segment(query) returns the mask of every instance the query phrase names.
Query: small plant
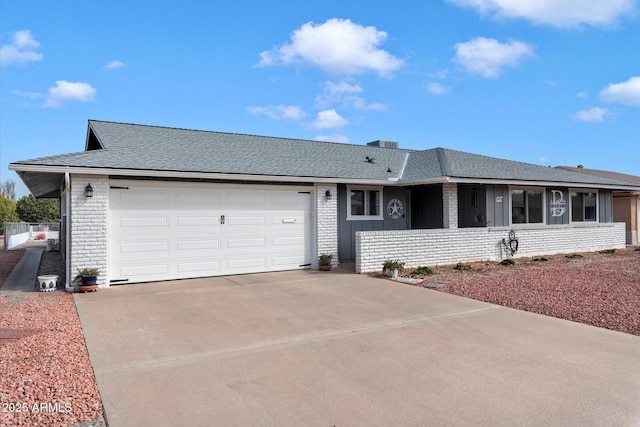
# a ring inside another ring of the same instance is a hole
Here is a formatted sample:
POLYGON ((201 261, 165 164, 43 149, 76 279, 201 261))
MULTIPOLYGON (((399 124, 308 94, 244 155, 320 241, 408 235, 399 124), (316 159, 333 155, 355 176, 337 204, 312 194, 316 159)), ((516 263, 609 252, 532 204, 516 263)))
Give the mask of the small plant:
POLYGON ((516 262, 513 260, 509 258, 503 260, 498 264, 504 266, 508 266, 515 265, 516 262))
POLYGON ((319 265, 324 266, 330 266, 333 256, 333 254, 326 254, 324 253, 319 255, 319 265))
POLYGON ((472 269, 472 265, 460 262, 453 267, 453 269, 460 271, 468 271, 472 269))
POLYGON ((78 269, 78 273, 75 278, 74 280, 80 280, 84 277, 96 277, 100 275, 100 271, 96 268, 86 268, 82 270, 78 269))
POLYGON ((383 271, 391 271, 396 270, 400 271, 404 270, 404 267, 405 263, 398 260, 385 260, 383 266, 383 271))
POLYGON ((417 275, 429 275, 433 274, 433 272, 429 267, 425 266, 420 266, 418 267, 412 271, 412 274, 417 275))
POLYGON ((616 253, 616 249, 608 249, 600 251, 600 253, 605 254, 611 254, 611 255, 616 253))
POLYGON ((532 261, 537 262, 544 262, 548 261, 548 259, 544 257, 536 257, 532 259, 532 261))
POLYGON ((637 246, 633 249, 637 252, 640 252, 640 246, 637 246))
POLYGON ((573 253, 575 254, 567 255, 566 258, 575 259, 580 259, 584 256, 578 253, 573 253))

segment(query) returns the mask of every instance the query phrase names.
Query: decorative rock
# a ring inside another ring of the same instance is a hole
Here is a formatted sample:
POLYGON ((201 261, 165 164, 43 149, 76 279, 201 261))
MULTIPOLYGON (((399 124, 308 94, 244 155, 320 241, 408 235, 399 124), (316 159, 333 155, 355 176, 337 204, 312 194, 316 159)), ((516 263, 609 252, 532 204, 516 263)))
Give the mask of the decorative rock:
POLYGON ((57 290, 57 284, 59 276, 57 275, 43 275, 37 277, 38 283, 38 287, 40 292, 51 292, 57 290))

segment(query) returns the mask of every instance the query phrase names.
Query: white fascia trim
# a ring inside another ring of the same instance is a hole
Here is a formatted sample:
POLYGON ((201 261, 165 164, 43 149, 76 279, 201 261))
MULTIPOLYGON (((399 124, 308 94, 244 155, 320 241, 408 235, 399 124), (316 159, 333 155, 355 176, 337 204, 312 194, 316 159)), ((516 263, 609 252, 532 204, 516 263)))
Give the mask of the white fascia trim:
POLYGON ((288 182, 331 183, 357 184, 391 186, 404 186, 450 182, 455 183, 468 183, 510 185, 585 188, 593 188, 632 191, 640 191, 640 186, 620 186, 605 184, 581 183, 547 181, 513 180, 477 178, 441 177, 406 181, 361 179, 354 179, 288 176, 236 174, 150 170, 103 168, 58 166, 15 164, 10 164, 9 169, 17 172, 66 173, 97 175, 116 175, 138 177, 159 177, 205 179, 219 179, 243 181, 288 182))
POLYGON ((625 186, 619 186, 608 184, 580 183, 567 182, 545 181, 517 180, 499 180, 475 178, 452 178, 454 177, 448 179, 449 182, 462 183, 496 184, 501 185, 509 185, 531 187, 558 187, 581 188, 593 189, 591 188, 618 190, 626 190, 637 191, 639 187, 625 186))
POLYGON ((339 183, 373 185, 390 185, 389 180, 353 179, 290 176, 237 174, 175 171, 151 170, 103 168, 33 165, 10 164, 9 169, 18 172, 53 173, 65 173, 85 175, 112 175, 136 177, 175 178, 206 179, 214 180, 219 179, 226 180, 249 181, 283 182, 331 183, 335 184, 339 183))

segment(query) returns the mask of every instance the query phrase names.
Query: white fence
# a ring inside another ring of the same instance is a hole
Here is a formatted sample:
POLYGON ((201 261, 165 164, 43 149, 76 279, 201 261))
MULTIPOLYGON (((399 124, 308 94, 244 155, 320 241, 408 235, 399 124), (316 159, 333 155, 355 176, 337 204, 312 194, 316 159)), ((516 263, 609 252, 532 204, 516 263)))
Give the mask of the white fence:
POLYGON ((25 223, 27 222, 12 223, 8 222, 4 224, 5 237, 4 240, 4 249, 9 250, 27 242, 28 241, 41 241, 46 242, 50 240, 58 241, 60 236, 59 237, 60 223, 58 222, 44 223, 25 223))

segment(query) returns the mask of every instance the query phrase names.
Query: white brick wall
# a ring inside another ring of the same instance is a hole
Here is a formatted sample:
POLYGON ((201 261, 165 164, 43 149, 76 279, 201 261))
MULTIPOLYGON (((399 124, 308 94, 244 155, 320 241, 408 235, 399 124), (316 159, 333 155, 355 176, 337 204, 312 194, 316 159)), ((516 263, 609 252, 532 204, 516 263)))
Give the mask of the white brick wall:
MULTIPOLYGON (((404 262, 406 267, 429 266, 486 260, 497 261, 506 257, 501 244, 502 239, 508 239, 510 227, 384 231, 366 231, 356 232, 356 272, 363 273, 381 270, 383 262, 388 259, 398 259, 404 262)), ((515 257, 536 256, 563 253, 586 252, 625 247, 625 223, 620 223, 556 225, 532 225, 513 227, 520 245, 515 257)))
POLYGON ((457 183, 443 183, 443 227, 446 229, 458 229, 458 206, 457 183))
POLYGON ((314 267, 317 267, 318 256, 323 253, 333 254, 332 265, 337 266, 339 262, 338 257, 338 227, 337 184, 315 184, 316 204, 316 256, 314 262, 314 267), (331 200, 326 200, 326 192, 328 189, 332 194, 331 200))
POLYGON ((71 281, 80 269, 97 267, 102 274, 98 277, 98 284, 102 287, 109 287, 107 265, 108 241, 107 235, 108 225, 108 203, 109 181, 107 176, 91 175, 71 175, 71 261, 71 281), (93 198, 85 198, 85 187, 90 183, 93 190, 93 198))

